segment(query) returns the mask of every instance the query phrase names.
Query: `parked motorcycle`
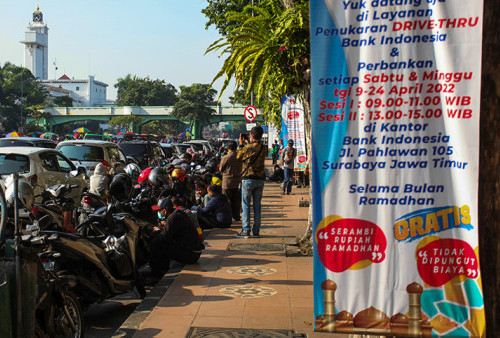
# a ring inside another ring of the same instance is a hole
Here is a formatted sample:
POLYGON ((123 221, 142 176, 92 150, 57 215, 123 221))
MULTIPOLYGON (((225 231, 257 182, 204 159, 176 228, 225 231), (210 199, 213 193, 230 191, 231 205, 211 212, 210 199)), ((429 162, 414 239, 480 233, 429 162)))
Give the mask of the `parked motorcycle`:
POLYGON ((0 291, 2 298, 0 313, 2 320, 0 327, 0 333, 4 336, 49 337, 83 337, 83 314, 77 298, 70 290, 74 285, 70 275, 64 276, 55 271, 46 268, 43 263, 47 258, 59 255, 50 249, 50 243, 54 238, 38 232, 39 228, 35 226, 30 229, 21 229, 18 212, 22 206, 30 211, 34 196, 30 183, 23 182, 19 185, 18 177, 15 177, 13 200, 9 200, 8 206, 3 191, 0 185, 0 291), (19 194, 19 189, 23 194, 19 194))
POLYGON ((89 216, 88 220, 77 226, 77 234, 45 231, 57 237, 51 244, 54 250, 62 254, 50 260, 56 271, 67 271, 70 275, 74 275, 76 284, 73 290, 77 295, 83 307, 131 291, 135 289, 140 297, 145 297, 145 290, 138 270, 137 257, 139 246, 140 225, 127 214, 116 213, 113 206, 100 209, 89 216))

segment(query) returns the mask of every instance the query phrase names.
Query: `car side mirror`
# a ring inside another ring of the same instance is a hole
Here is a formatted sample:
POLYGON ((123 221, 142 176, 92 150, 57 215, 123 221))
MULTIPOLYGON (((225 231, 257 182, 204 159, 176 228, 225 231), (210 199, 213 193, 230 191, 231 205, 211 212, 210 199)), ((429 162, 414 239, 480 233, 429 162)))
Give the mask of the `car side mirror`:
POLYGON ((85 167, 79 166, 77 169, 77 170, 70 171, 70 175, 71 177, 75 177, 81 175, 85 176, 86 177, 87 172, 85 167))

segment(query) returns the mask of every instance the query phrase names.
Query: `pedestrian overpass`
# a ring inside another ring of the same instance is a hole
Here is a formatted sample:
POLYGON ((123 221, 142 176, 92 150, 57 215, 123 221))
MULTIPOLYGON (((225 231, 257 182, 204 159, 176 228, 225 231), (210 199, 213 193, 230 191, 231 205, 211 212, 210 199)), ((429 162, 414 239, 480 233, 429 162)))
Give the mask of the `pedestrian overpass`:
MULTIPOLYGON (((170 106, 127 106, 119 107, 112 106, 110 107, 48 107, 44 109, 45 116, 39 123, 44 126, 47 131, 52 131, 53 126, 70 122, 93 120, 102 121, 107 124, 111 119, 121 116, 139 116, 143 118, 138 130, 133 131, 139 133, 142 125, 155 120, 180 120, 170 115, 174 108, 170 106)), ((245 121, 244 112, 246 106, 211 106, 217 112, 210 116, 207 124, 202 125, 201 121, 194 121, 193 133, 196 138, 201 138, 201 132, 204 126, 220 122, 241 121, 245 121)), ((259 112, 255 122, 263 122, 262 114, 259 112)), ((189 123, 193 121, 181 120, 181 122, 189 123)), ((26 122, 30 122, 31 118, 26 122)))

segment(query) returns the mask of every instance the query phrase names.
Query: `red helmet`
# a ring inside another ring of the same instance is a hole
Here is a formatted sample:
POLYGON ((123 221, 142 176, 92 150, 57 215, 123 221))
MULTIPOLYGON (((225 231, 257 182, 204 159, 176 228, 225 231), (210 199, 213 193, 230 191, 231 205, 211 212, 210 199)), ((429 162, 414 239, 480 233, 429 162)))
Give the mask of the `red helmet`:
POLYGON ((138 183, 142 183, 143 181, 147 181, 150 173, 151 172, 153 168, 149 167, 142 171, 138 178, 138 183))

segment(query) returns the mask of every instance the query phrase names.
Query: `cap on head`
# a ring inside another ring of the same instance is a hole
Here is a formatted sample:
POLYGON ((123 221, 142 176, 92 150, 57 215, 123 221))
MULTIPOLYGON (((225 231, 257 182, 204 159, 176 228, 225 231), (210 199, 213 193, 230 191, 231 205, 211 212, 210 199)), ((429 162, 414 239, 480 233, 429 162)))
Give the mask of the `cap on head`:
POLYGON ((292 140, 288 140, 288 144, 290 145, 294 145, 294 141, 292 140))
POLYGON ((158 204, 159 209, 164 209, 168 211, 168 212, 172 212, 174 210, 174 206, 170 198, 165 198, 161 200, 160 200, 158 204))

